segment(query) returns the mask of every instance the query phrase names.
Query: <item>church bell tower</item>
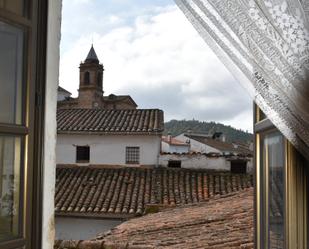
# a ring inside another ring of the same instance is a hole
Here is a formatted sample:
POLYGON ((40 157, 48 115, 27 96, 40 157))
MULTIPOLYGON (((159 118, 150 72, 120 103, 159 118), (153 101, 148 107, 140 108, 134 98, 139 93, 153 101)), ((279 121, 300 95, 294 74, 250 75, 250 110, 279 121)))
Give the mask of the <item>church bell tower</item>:
POLYGON ((94 49, 92 45, 87 57, 84 62, 80 64, 80 82, 78 91, 79 93, 78 97, 79 107, 82 108, 101 108, 103 105, 103 74, 104 68, 102 64, 101 65, 94 49))

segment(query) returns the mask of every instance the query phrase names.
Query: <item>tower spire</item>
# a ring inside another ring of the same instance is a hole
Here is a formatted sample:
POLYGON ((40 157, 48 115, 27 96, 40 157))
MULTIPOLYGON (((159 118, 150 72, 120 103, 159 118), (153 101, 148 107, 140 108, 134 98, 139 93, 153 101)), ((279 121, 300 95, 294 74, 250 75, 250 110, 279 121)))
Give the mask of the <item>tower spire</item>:
POLYGON ((89 52, 86 58, 85 62, 94 62, 99 63, 99 61, 96 53, 94 49, 93 44, 92 44, 89 52))

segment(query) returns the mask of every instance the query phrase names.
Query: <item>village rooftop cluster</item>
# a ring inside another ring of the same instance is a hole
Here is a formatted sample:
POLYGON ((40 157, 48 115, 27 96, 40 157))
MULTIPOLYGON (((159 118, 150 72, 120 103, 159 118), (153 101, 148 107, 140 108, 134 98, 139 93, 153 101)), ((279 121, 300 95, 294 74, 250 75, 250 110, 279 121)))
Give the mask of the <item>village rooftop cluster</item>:
MULTIPOLYGON (((253 186, 253 152, 252 143, 226 142, 226 135, 221 132, 210 134, 201 134, 190 130, 174 137, 169 134, 164 137, 164 111, 156 108, 150 109, 138 109, 137 103, 128 95, 114 95, 104 96, 103 85, 103 75, 104 67, 100 62, 92 45, 85 61, 80 64, 80 80, 77 98, 73 98, 70 92, 59 86, 58 91, 57 118, 57 144, 56 148, 57 162, 56 193, 55 197, 56 231, 57 247, 64 248, 69 241, 89 240, 100 234, 112 231, 125 221, 132 222, 139 216, 148 217, 149 213, 163 212, 167 209, 175 209, 176 214, 182 207, 189 211, 192 204, 200 204, 207 209, 213 199, 231 200, 233 197, 225 199, 226 196, 235 196, 235 199, 240 198, 238 192, 249 191, 253 186)), ((238 239, 243 243, 252 243, 252 233, 247 242, 242 241, 249 229, 238 239)), ((245 216, 250 222, 250 207, 245 216)), ((171 216, 171 222, 177 222, 178 218, 171 216)), ((253 203, 249 193, 247 204, 253 203)), ((149 219, 150 225, 156 226, 156 222, 149 219)), ((134 239, 123 243, 135 244, 134 239)))

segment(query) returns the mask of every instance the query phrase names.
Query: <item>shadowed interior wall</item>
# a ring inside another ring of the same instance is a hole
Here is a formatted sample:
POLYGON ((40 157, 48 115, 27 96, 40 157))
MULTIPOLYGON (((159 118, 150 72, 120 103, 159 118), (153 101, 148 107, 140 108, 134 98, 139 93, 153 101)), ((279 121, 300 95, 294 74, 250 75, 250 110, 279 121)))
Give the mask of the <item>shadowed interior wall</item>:
POLYGON ((81 218, 75 218, 59 217, 55 217, 56 239, 59 240, 85 240, 95 238, 97 234, 106 232, 118 225, 122 223, 123 221, 119 219, 103 219, 81 218))

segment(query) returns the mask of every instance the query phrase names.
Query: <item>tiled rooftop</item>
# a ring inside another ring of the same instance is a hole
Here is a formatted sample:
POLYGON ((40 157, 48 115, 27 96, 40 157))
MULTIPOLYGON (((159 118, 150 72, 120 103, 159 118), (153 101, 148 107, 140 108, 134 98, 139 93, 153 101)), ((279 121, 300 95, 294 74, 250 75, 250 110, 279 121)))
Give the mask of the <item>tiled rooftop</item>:
POLYGON ((111 94, 108 96, 103 96, 103 100, 109 102, 114 102, 126 100, 132 103, 133 104, 137 107, 137 105, 130 95, 119 95, 111 94))
POLYGON ((62 249, 66 248, 75 249, 105 249, 109 248, 120 249, 140 249, 167 248, 171 249, 175 248, 196 249, 200 248, 209 249, 250 249, 254 248, 253 239, 253 187, 249 189, 231 194, 210 199, 209 201, 196 204, 191 204, 181 207, 166 209, 158 213, 148 215, 125 222, 103 235, 99 236, 95 239, 86 241, 56 241, 55 249, 62 249))
POLYGON ((162 206, 174 206, 186 204, 202 202, 212 197, 220 195, 224 195, 253 186, 253 179, 251 175, 211 172, 203 170, 176 169, 160 168, 155 169, 135 168, 114 168, 78 167, 58 167, 56 181, 55 210, 57 215, 91 216, 102 217, 112 217, 125 218, 144 214, 146 209, 155 207, 158 208, 162 206))
POLYGON ((85 109, 58 109, 57 114, 57 127, 58 133, 67 132, 83 132, 106 133, 162 133, 164 128, 163 111, 156 109, 143 109, 123 110, 85 109))
POLYGON ((68 91, 60 86, 58 86, 58 93, 59 91, 67 93, 71 95, 71 92, 68 91))
POLYGON ((217 149, 221 151, 226 151, 238 154, 251 155, 253 154, 253 151, 250 150, 242 147, 235 148, 232 143, 220 141, 212 138, 205 137, 193 135, 187 135, 186 133, 186 136, 201 143, 202 143, 217 149))

